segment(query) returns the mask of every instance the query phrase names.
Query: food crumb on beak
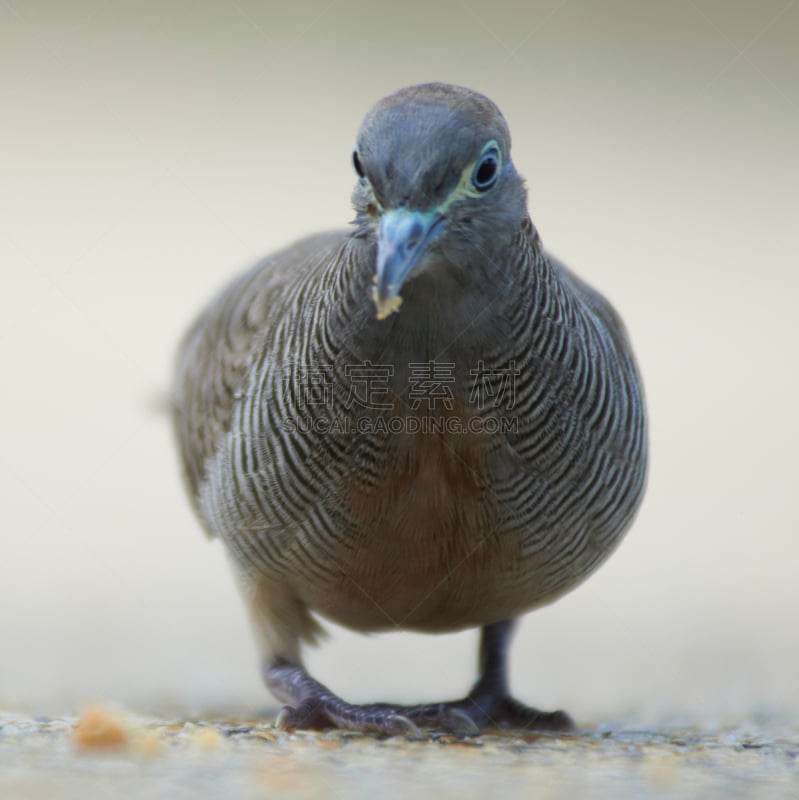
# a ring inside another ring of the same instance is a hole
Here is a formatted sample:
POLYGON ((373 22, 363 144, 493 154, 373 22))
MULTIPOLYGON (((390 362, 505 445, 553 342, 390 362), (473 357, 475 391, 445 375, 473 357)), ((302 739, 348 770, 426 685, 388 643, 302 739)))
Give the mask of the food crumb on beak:
POLYGON ((403 301, 399 295, 392 296, 383 301, 379 298, 377 286, 374 286, 372 290, 372 297, 377 309, 377 319, 381 320, 386 318, 393 313, 398 312, 403 301))

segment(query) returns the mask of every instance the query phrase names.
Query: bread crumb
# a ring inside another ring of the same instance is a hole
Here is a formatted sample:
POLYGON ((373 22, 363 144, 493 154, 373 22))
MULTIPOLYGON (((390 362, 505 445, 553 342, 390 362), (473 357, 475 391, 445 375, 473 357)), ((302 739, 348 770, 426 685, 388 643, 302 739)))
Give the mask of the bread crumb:
POLYGON ((130 741, 128 725, 119 713, 95 705, 84 710, 73 728, 73 738, 78 748, 85 751, 96 750, 121 749, 127 747, 130 741))
POLYGON ((216 728, 202 726, 191 732, 191 744, 198 749, 206 751, 211 751, 220 749, 224 743, 224 738, 216 728))
POLYGON ((152 731, 148 731, 135 738, 133 745, 135 752, 145 758, 150 758, 155 757, 161 754, 163 750, 163 740, 158 734, 152 731))
POLYGON ((325 749, 337 749, 342 746, 340 740, 332 739, 320 739, 317 743, 318 747, 325 749))

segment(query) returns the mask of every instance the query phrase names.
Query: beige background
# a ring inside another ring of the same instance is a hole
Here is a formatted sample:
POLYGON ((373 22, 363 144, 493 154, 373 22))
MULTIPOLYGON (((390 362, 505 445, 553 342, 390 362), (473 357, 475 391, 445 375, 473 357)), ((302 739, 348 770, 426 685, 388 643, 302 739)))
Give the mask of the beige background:
MULTIPOLYGON (((164 406, 176 341, 210 293, 258 256, 307 233, 349 221, 350 151, 360 119, 375 99, 403 85, 435 78, 469 85, 495 98, 511 123, 516 163, 529 182, 531 212, 548 246, 613 299, 629 324, 646 380, 652 416, 652 468, 648 497, 633 531, 616 556, 582 588, 525 620, 514 649, 513 680, 521 697, 545 706, 567 706, 581 721, 702 711, 715 718, 799 708, 796 570, 799 559, 797 372, 799 65, 799 2, 702 0, 386 3, 346 0, 296 3, 232 2, 0 2, 1 159, 0 200, 0 350, 3 384, 0 424, 0 705, 68 709, 92 699, 113 699, 147 709, 162 703, 257 710, 272 703, 260 685, 253 646, 220 546, 205 541, 184 497, 164 406)), ((336 630, 332 641, 309 657, 319 676, 350 698, 437 699, 464 691, 473 675, 475 634, 429 638, 396 634, 368 639, 336 630)))

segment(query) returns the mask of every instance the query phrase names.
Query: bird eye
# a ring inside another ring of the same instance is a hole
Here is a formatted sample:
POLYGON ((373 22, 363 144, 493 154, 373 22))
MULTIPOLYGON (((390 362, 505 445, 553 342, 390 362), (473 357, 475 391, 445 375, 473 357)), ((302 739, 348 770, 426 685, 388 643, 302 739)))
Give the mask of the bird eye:
POLYGON ((482 192, 486 191, 493 186, 498 178, 500 157, 497 148, 493 147, 486 151, 475 166, 472 177, 472 183, 477 190, 482 192))
POLYGON ((364 179, 365 175, 357 150, 353 150, 352 157, 353 166, 359 178, 364 179))

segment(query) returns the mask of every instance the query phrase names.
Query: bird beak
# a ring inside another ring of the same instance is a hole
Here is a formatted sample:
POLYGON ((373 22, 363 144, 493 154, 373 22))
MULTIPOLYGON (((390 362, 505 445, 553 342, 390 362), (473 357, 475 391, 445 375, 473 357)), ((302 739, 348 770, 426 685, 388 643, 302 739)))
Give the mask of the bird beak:
POLYGON ((422 256, 443 225, 444 217, 434 210, 424 212, 399 208, 382 213, 379 226, 377 267, 373 297, 377 310, 377 319, 383 319, 399 309, 402 300, 399 293, 403 285, 422 256))

